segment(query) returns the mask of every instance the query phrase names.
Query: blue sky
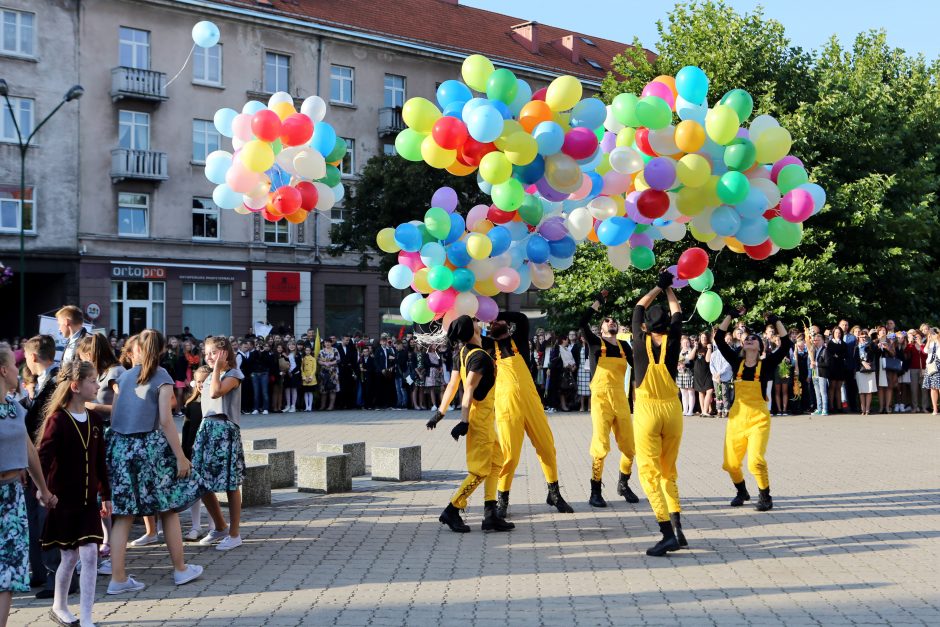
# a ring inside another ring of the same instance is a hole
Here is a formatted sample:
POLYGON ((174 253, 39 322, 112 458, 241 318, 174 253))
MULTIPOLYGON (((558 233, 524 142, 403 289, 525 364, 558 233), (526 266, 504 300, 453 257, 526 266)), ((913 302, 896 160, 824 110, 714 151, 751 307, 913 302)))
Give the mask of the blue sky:
MULTIPOLYGON (((889 44, 912 53, 922 53, 929 59, 940 57, 940 38, 936 33, 940 17, 940 3, 935 0, 766 0, 762 2, 751 0, 726 0, 740 12, 750 12, 759 4, 764 6, 766 16, 776 19, 783 24, 792 43, 807 49, 819 48, 835 33, 844 44, 850 43, 857 33, 874 28, 883 28, 887 31, 889 44)), ((461 4, 485 9, 519 17, 623 42, 630 42, 636 34, 647 48, 654 48, 657 41, 656 21, 664 18, 676 2, 656 0, 584 0, 577 2, 550 0, 460 0, 461 4)))

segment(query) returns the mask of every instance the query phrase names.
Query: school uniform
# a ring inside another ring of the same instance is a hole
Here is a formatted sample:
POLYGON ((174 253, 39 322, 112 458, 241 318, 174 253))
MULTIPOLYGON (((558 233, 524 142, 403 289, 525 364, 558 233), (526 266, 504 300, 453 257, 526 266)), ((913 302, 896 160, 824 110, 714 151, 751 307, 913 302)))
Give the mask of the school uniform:
POLYGON ((202 421, 198 429, 193 447, 192 458, 193 467, 198 473, 205 488, 213 492, 230 492, 238 490, 244 479, 245 462, 238 421, 243 374, 238 369, 234 368, 221 373, 220 380, 235 379, 239 381, 238 385, 219 398, 212 398, 211 392, 212 376, 208 377, 203 384, 201 400, 202 421))
MULTIPOLYGON (((26 501, 22 481, 15 475, 8 479, 0 480, 0 592, 28 592, 30 588, 29 532, 28 527, 26 501)), ((0 473, 24 469, 28 466, 27 449, 28 432, 25 423, 26 411, 20 404, 13 402, 0 402, 0 473)))

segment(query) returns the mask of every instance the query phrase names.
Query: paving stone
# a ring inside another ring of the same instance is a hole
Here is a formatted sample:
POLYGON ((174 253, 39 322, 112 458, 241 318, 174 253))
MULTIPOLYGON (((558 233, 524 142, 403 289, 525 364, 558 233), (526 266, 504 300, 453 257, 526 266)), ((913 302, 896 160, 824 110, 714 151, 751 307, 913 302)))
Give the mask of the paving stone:
POLYGON ((383 446, 372 446, 371 471, 373 480, 384 481, 410 481, 422 479, 421 452, 421 446, 383 446))
POLYGON ((270 466, 272 489, 277 489, 295 486, 295 455, 293 450, 260 450, 258 451, 246 451, 244 455, 246 463, 259 464, 266 464, 270 466))
POLYGON ((298 491, 330 494, 340 492, 348 492, 352 490, 352 481, 348 470, 350 455, 345 453, 316 453, 300 456, 298 468, 298 491))
POLYGON ((362 476, 366 474, 366 466, 365 462, 366 454, 366 446, 365 442, 348 442, 344 443, 317 443, 317 452, 346 453, 350 455, 349 472, 352 477, 362 476))

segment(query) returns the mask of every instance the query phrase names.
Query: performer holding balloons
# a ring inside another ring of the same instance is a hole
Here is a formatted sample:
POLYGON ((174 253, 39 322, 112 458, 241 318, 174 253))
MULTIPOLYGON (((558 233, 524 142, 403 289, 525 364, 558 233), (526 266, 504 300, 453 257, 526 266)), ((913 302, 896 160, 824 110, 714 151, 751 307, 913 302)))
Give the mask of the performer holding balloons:
POLYGON ((635 351, 634 357, 636 398, 634 426, 640 479, 659 524, 662 539, 646 551, 647 555, 660 556, 688 545, 682 531, 676 465, 683 428, 683 416, 676 383, 682 326, 681 306, 671 287, 674 276, 667 271, 662 271, 659 276, 656 287, 640 299, 634 310, 632 323, 635 351), (665 291, 669 307, 669 314, 658 304, 650 306, 659 294, 665 291))
POLYGON ((750 500, 741 468, 746 453, 748 458, 748 468, 758 481, 759 497, 755 509, 762 512, 772 509, 773 505, 770 494, 768 469, 765 456, 770 430, 770 414, 765 392, 780 363, 789 353, 793 346, 786 328, 775 314, 765 315, 768 324, 773 325, 780 339, 780 348, 761 359, 765 344, 758 333, 749 333, 744 341, 741 355, 730 348, 725 338, 733 317, 743 315, 744 311, 727 308, 725 316, 715 334, 715 343, 736 374, 734 382, 735 393, 726 428, 723 468, 729 473, 738 492, 729 505, 737 507, 750 500))

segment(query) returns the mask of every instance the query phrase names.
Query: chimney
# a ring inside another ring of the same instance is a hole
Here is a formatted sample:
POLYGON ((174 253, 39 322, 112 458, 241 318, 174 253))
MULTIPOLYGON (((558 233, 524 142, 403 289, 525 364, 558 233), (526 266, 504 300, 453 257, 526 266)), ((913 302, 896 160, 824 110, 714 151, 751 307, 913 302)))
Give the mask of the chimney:
POLYGON ((550 43, 563 54, 569 57, 573 63, 579 63, 581 59, 579 42, 575 35, 568 35, 553 41, 550 43))
POLYGON ((538 54, 540 45, 538 28, 538 23, 534 21, 531 21, 520 24, 511 27, 511 35, 513 39, 519 43, 530 52, 534 54, 538 54))

